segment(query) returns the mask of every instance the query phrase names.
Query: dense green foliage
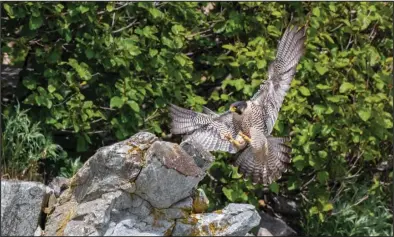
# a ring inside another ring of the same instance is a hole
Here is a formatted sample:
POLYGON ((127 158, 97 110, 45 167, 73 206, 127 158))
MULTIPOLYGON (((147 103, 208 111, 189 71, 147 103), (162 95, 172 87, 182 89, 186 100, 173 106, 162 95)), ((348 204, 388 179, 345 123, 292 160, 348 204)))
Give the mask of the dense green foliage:
MULTIPOLYGON (((30 108, 29 114, 34 120, 41 121, 55 137, 68 136, 66 141, 56 138, 69 154, 81 155, 84 161, 99 147, 126 138, 144 128, 165 139, 180 140, 169 136, 167 103, 171 103, 200 111, 202 105, 223 112, 231 102, 250 98, 266 78, 268 64, 274 59, 278 40, 290 22, 307 26, 306 51, 282 107, 273 134, 277 136, 292 135, 292 165, 279 181, 270 185, 270 192, 243 179, 236 169, 229 164, 232 156, 220 153, 202 184, 211 201, 211 208, 217 208, 229 202, 248 202, 258 205, 264 194, 288 196, 301 200, 303 217, 299 223, 306 234, 330 233, 333 224, 344 221, 350 215, 360 219, 369 213, 355 210, 350 214, 339 214, 344 205, 352 205, 359 200, 351 198, 356 186, 366 186, 371 200, 379 200, 385 210, 392 210, 389 201, 392 195, 390 183, 392 172, 376 170, 377 165, 385 161, 392 161, 393 100, 391 75, 393 70, 392 4, 383 2, 291 2, 285 3, 263 2, 218 2, 214 4, 193 2, 133 2, 110 3, 106 2, 68 3, 19 2, 2 4, 2 52, 8 54, 13 64, 23 66, 18 96, 24 107, 30 108)), ((344 223, 338 223, 335 234, 347 235, 351 233, 369 235, 374 231, 347 230, 344 223)), ((392 229, 383 224, 377 227, 375 234, 392 233, 392 229)), ((14 108, 9 105, 3 113, 7 114, 14 108)), ((381 221, 386 223, 389 217, 384 216, 381 221)))

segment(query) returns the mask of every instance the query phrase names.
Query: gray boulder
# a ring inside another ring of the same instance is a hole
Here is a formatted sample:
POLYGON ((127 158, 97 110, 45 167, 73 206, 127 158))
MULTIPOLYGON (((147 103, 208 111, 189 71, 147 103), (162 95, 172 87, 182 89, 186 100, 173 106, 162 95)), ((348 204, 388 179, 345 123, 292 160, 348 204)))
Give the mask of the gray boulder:
POLYGON ((185 219, 178 220, 172 234, 174 236, 245 236, 251 229, 259 224, 260 218, 253 205, 246 204, 230 204, 222 210, 216 211, 212 213, 200 214, 194 214, 185 219))
POLYGON ((1 235, 4 236, 33 236, 39 224, 41 211, 45 204, 46 206, 47 196, 46 188, 43 184, 35 182, 31 182, 7 180, 1 180, 1 235))
POLYGON ((185 142, 180 145, 162 141, 152 134, 144 131, 136 134, 129 139, 100 149, 91 157, 69 182, 69 188, 61 194, 49 215, 45 228, 45 236, 64 235, 95 236, 99 235, 112 236, 166 236, 180 234, 184 235, 193 234, 195 229, 205 230, 211 228, 211 233, 218 235, 244 235, 259 223, 260 218, 253 206, 242 204, 231 204, 221 211, 203 214, 196 214, 192 210, 205 211, 208 203, 205 195, 202 190, 196 191, 197 184, 202 180, 214 157, 199 145, 185 142), (196 225, 190 224, 187 220, 194 220, 200 218, 196 225))
POLYGON ((139 175, 136 181, 136 189, 135 193, 142 197, 155 207, 158 208, 167 208, 176 202, 185 198, 191 195, 191 192, 205 176, 204 170, 197 166, 193 158, 188 154, 178 145, 173 143, 156 141, 147 152, 146 157, 146 165, 139 175))
POLYGON ((259 234, 256 235, 258 236, 297 236, 297 233, 282 220, 278 218, 273 217, 263 212, 260 213, 261 218, 260 223, 260 227, 259 234))
POLYGON ((293 200, 280 196, 274 196, 273 199, 274 206, 274 210, 279 213, 286 214, 286 215, 299 216, 300 214, 299 207, 297 203, 293 200))

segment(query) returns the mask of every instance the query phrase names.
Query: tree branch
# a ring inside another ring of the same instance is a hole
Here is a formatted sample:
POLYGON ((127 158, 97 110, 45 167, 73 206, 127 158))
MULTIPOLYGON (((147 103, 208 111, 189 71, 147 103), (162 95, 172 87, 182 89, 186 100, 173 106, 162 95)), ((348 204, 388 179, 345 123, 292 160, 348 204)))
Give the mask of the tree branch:
POLYGON ((133 26, 137 21, 137 20, 136 18, 133 22, 126 26, 114 31, 111 32, 113 33, 117 33, 127 29, 133 26))

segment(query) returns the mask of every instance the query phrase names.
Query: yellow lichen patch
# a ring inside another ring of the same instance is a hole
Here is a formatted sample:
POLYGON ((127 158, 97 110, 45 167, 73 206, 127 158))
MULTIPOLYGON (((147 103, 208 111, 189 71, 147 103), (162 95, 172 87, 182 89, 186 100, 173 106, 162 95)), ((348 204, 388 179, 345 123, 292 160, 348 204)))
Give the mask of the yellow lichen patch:
POLYGON ((219 214, 223 214, 223 211, 221 210, 217 210, 215 211, 214 212, 214 213, 219 214))
POLYGON ((64 218, 60 223, 56 232, 56 236, 64 236, 64 230, 68 223, 73 217, 75 212, 74 208, 72 208, 65 216, 64 218))
POLYGON ((188 219, 189 223, 194 225, 198 223, 199 221, 199 219, 197 215, 193 214, 192 213, 188 219))
POLYGON ((188 218, 180 219, 181 222, 185 224, 196 225, 199 221, 198 217, 194 214, 190 214, 188 218))
POLYGON ((211 222, 208 226, 210 233, 211 236, 215 236, 221 232, 227 229, 228 225, 223 225, 221 226, 217 223, 211 222))
POLYGON ((201 198, 197 198, 193 200, 193 211, 196 213, 204 213, 208 208, 208 204, 201 198))
POLYGON ((190 236, 210 236, 208 232, 209 231, 204 231, 204 230, 197 227, 193 227, 192 229, 191 227, 191 231, 190 236))
POLYGON ((78 171, 71 179, 69 186, 69 190, 71 193, 73 189, 79 185, 78 182, 79 182, 78 178, 79 180, 78 171))

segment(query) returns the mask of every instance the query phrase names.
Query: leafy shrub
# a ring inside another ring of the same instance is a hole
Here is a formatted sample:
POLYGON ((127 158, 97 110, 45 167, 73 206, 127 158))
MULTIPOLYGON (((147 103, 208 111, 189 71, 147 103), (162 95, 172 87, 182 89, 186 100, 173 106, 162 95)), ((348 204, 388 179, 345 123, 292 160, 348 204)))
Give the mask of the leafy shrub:
MULTIPOLYGON (((244 180, 230 164, 230 155, 217 152, 217 159, 201 185, 209 196, 212 210, 229 202, 249 202, 257 205, 265 195, 280 195, 301 199, 303 217, 300 224, 325 223, 329 213, 338 211, 333 199, 341 186, 373 179, 376 175, 375 165, 388 160, 392 149, 393 108, 392 81, 393 46, 391 21, 393 5, 386 2, 290 2, 286 3, 264 2, 217 2, 213 3, 183 2, 130 2, 126 3, 102 2, 55 3, 51 4, 19 2, 3 4, 3 31, 6 36, 2 43, 2 52, 7 52, 15 65, 24 65, 22 84, 17 94, 26 107, 31 107, 31 116, 41 121, 54 133, 66 134, 71 138, 61 146, 69 146, 68 151, 80 154, 82 160, 87 160, 87 154, 104 145, 127 137, 144 128, 165 139, 169 139, 167 103, 172 103, 199 111, 203 105, 223 113, 233 101, 249 99, 266 78, 268 64, 274 59, 278 42, 284 29, 291 23, 308 25, 306 50, 282 107, 273 132, 274 136, 292 136, 292 161, 289 171, 277 182, 270 185, 269 190, 244 180)), ((378 182, 383 182, 382 189, 389 193, 393 192, 386 183, 389 175, 385 174, 376 178, 378 182)), ((345 195, 342 203, 352 203, 345 195)), ((303 227, 314 234, 313 227, 303 227)), ((389 198, 382 200, 387 208, 389 198)))
POLYGON ((385 198, 391 198, 384 195, 374 195, 370 185, 367 183, 362 183, 358 186, 353 185, 345 189, 338 195, 334 204, 336 210, 328 215, 326 222, 322 223, 315 219, 310 219, 310 223, 306 223, 305 226, 306 232, 308 236, 326 235, 343 236, 393 236, 392 213, 387 206, 385 198))
MULTIPOLYGON (((3 115, 5 125, 2 137, 2 166, 1 171, 4 177, 15 179, 21 179, 41 181, 47 181, 44 172, 54 172, 51 168, 57 168, 64 163, 67 157, 67 153, 58 145, 53 143, 51 137, 42 133, 40 123, 32 123, 27 114, 27 110, 21 110, 19 105, 15 107, 15 111, 9 115, 3 115), (53 163, 55 167, 46 166, 44 171, 40 171, 40 162, 43 162, 47 164, 53 163)), ((62 168, 67 170, 67 165, 62 168)))

